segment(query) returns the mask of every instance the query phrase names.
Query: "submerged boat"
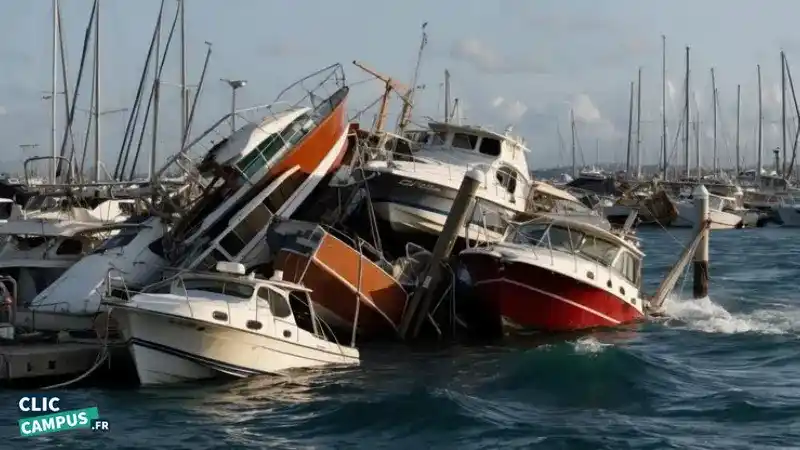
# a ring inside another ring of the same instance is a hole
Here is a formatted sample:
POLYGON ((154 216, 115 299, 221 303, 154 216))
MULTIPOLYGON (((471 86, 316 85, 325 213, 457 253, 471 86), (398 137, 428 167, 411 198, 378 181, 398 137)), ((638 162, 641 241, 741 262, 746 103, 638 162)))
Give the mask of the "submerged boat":
POLYGON ((359 353, 357 349, 337 342, 318 316, 309 298, 310 290, 300 285, 282 280, 280 271, 268 280, 245 274, 244 266, 237 263, 219 262, 216 268, 217 273, 187 272, 156 284, 135 295, 128 301, 114 301, 105 303, 113 309, 111 314, 121 323, 121 331, 131 351, 141 385, 154 385, 212 378, 222 375, 244 377, 262 374, 279 374, 289 369, 318 367, 332 365, 359 365, 359 353))
POLYGON ((545 214, 511 226, 502 241, 493 245, 466 249, 459 254, 480 300, 488 304, 506 330, 519 331, 562 332, 617 325, 641 319, 644 314, 644 302, 640 293, 643 254, 633 241, 584 221, 564 216, 545 214))
POLYGON ((277 226, 273 234, 275 241, 269 247, 280 248, 273 267, 282 271, 285 279, 300 283, 323 295, 311 295, 318 312, 325 321, 338 330, 351 330, 356 325, 359 336, 394 335, 402 318, 413 282, 408 276, 410 265, 402 265, 403 258, 394 265, 386 260, 381 253, 359 238, 353 239, 343 233, 308 222, 290 221, 277 226))

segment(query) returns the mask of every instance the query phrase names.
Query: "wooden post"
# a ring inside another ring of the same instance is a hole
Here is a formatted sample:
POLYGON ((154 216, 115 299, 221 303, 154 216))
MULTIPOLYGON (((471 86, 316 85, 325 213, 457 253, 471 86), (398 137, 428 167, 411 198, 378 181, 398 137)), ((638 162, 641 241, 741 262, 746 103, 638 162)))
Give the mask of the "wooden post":
POLYGON ((427 316, 429 307, 432 300, 431 295, 439 280, 441 268, 441 261, 450 254, 458 236, 458 232, 464 225, 476 192, 479 186, 485 182, 485 174, 475 168, 466 173, 438 239, 433 250, 430 260, 421 279, 422 283, 418 285, 407 307, 398 331, 401 338, 405 338, 407 333, 411 330, 411 338, 416 337, 422 324, 427 316))
POLYGON ((694 258, 693 297, 697 299, 703 298, 708 296, 708 284, 709 278, 708 274, 709 262, 709 227, 705 226, 709 218, 709 193, 704 185, 698 185, 693 192, 693 198, 696 211, 695 230, 702 233, 702 237, 695 251, 694 258), (696 227, 704 227, 701 231, 696 227))

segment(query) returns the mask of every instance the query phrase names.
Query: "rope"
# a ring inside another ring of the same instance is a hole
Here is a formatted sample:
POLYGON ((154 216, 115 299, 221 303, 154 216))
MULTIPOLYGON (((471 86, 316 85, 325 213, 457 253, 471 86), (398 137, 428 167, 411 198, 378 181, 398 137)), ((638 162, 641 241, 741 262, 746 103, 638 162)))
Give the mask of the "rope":
POLYGON ((104 336, 101 340, 101 348, 95 361, 94 365, 81 375, 71 380, 53 385, 47 386, 40 389, 47 390, 56 389, 68 386, 78 382, 86 378, 101 366, 105 361, 109 359, 108 342, 109 331, 111 315, 113 308, 109 308, 107 312, 107 316, 104 336))

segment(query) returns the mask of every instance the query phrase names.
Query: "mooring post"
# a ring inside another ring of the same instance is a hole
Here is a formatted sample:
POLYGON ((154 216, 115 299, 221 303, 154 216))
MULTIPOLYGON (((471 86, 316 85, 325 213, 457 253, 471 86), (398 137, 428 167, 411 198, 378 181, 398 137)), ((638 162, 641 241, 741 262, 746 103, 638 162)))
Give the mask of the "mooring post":
POLYGON ((411 338, 416 337, 422 324, 427 316, 432 299, 431 295, 439 280, 441 261, 450 254, 458 236, 458 231, 464 226, 473 199, 478 188, 485 180, 485 174, 475 168, 466 173, 441 232, 437 240, 429 262, 421 278, 423 282, 418 285, 407 307, 398 330, 400 337, 404 339, 411 327, 411 338))
POLYGON ((696 210, 695 232, 703 233, 694 255, 693 297, 696 299, 707 297, 709 276, 708 272, 709 264, 709 243, 710 227, 706 225, 709 218, 709 193, 704 185, 698 185, 693 192, 693 197, 696 210))

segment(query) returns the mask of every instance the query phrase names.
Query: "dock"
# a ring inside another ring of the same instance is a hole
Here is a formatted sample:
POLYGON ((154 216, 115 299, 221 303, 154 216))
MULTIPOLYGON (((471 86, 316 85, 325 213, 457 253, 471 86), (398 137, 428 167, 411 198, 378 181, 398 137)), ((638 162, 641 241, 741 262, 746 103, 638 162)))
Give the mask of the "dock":
POLYGON ((63 343, 49 342, 37 342, 33 343, 14 343, 6 345, 0 345, 0 382, 4 383, 39 378, 51 378, 78 376, 91 369, 96 363, 102 348, 100 342, 69 342, 63 343))

